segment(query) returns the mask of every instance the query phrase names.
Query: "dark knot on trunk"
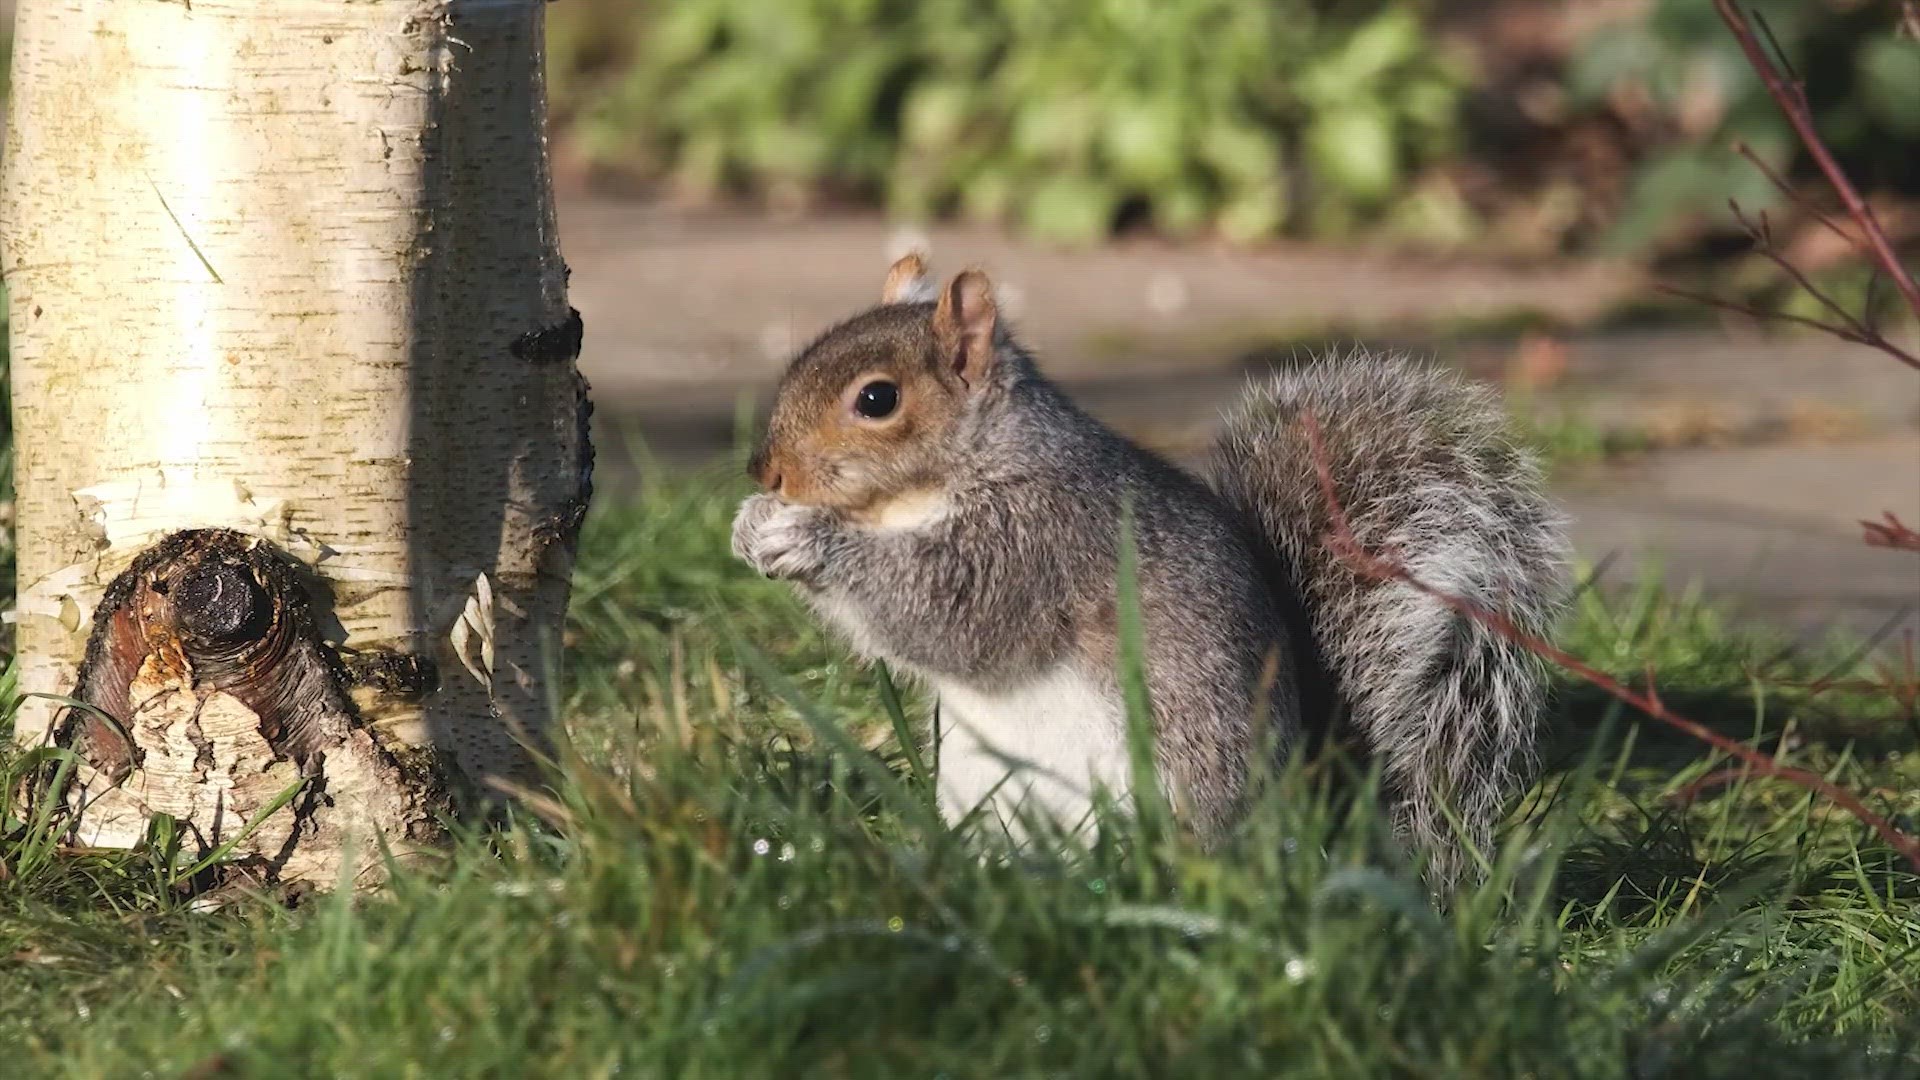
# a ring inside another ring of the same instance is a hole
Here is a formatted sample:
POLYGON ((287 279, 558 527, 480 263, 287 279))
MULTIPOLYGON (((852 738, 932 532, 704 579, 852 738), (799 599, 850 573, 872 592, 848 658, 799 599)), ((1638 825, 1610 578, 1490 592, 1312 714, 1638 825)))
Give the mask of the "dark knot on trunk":
POLYGON ((274 604, 244 561, 210 552, 182 574, 167 594, 174 608, 183 640, 189 645, 222 651, 261 638, 273 621, 274 604))

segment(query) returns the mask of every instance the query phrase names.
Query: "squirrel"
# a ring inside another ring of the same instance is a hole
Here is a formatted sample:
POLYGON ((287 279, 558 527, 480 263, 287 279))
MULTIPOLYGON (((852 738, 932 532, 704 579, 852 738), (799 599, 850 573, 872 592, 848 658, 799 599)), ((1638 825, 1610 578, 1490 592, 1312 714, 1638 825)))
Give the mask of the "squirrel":
POLYGON ((917 250, 888 270, 879 305, 830 328, 789 363, 747 471, 762 490, 745 498, 733 523, 733 553, 766 576, 795 582, 813 610, 865 658, 882 660, 927 684, 938 696, 938 805, 955 822, 982 804, 1015 822, 1036 808, 1068 827, 1087 822, 1096 784, 1124 796, 1132 775, 1119 658, 1118 574, 1124 503, 1131 513, 1146 678, 1155 734, 1155 775, 1181 823, 1205 844, 1222 839, 1242 813, 1265 754, 1286 754, 1332 724, 1378 758, 1396 833, 1423 853, 1429 882, 1444 890, 1475 864, 1465 845, 1486 853, 1506 803, 1529 780, 1546 691, 1546 666, 1528 651, 1407 582, 1363 577, 1327 546, 1331 514, 1317 466, 1329 468, 1353 537, 1366 551, 1390 551, 1420 582, 1490 609, 1529 634, 1547 634, 1570 598, 1565 518, 1546 496, 1538 460, 1509 437, 1498 397, 1443 370, 1399 356, 1326 356, 1248 387, 1199 476, 1116 434, 1070 402, 1001 319, 989 277, 972 268, 933 289, 917 250), (1317 461, 1302 418, 1311 412, 1322 430, 1317 461))

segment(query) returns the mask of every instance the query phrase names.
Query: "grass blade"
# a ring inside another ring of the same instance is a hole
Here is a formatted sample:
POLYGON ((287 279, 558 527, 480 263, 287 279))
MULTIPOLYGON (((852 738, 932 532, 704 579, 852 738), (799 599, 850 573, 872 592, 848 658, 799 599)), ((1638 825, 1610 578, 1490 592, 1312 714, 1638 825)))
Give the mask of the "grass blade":
POLYGON ((169 880, 169 884, 177 886, 181 881, 189 881, 222 860, 273 814, 288 804, 309 783, 310 777, 301 777, 281 791, 266 805, 249 819, 239 831, 186 870, 175 873, 169 880))
POLYGON ((1118 672, 1125 704, 1132 793, 1141 824, 1151 831, 1159 831, 1170 819, 1170 808, 1160 787, 1155 750, 1156 736, 1146 669, 1143 620, 1138 584, 1138 556, 1131 499, 1122 503, 1118 561, 1117 604, 1118 634, 1118 672))
POLYGON ((876 664, 881 700, 914 778, 923 791, 932 792, 934 788, 934 778, 921 754, 896 686, 884 662, 876 664))

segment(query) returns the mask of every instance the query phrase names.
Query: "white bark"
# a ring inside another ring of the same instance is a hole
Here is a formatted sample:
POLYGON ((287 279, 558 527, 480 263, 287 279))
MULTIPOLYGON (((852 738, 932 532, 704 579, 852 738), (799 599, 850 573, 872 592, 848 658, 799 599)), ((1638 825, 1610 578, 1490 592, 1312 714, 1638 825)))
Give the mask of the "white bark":
MULTIPOLYGON (((263 537, 315 569, 331 591, 327 636, 346 650, 392 649, 432 658, 442 687, 423 701, 363 687, 353 697, 378 744, 404 761, 424 748, 472 779, 521 769, 513 728, 546 729, 572 548, 535 533, 582 492, 583 400, 571 359, 516 356, 516 340, 570 318, 547 169, 541 47, 545 0, 19 0, 6 150, 1 261, 10 291, 16 436, 21 680, 24 691, 69 694, 101 591, 146 545, 184 526, 223 526, 263 537)), ((230 836, 256 800, 242 774, 266 768, 258 746, 174 777, 136 775, 114 796, 122 811, 82 820, 82 840, 130 844, 141 816, 158 807, 230 836)), ((16 733, 30 743, 45 738, 55 707, 29 698, 16 733)), ((395 829, 376 813, 354 828, 395 829)))

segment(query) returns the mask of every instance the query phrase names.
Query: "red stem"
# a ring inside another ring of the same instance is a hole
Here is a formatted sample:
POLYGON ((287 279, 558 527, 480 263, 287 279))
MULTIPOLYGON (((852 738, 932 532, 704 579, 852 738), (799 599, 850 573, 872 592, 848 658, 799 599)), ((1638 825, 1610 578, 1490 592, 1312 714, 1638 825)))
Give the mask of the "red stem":
POLYGON ((1866 543, 1870 546, 1909 550, 1920 552, 1920 533, 1903 523, 1890 511, 1884 511, 1884 523, 1863 520, 1859 523, 1864 529, 1866 543))
POLYGON ((1870 252, 1899 291, 1916 317, 1920 319, 1920 287, 1898 258, 1872 210, 1859 195, 1816 131, 1803 87, 1786 79, 1773 63, 1732 0, 1713 0, 1717 12, 1732 32, 1756 73, 1840 198, 1850 217, 1861 227, 1870 252))
POLYGON ((1647 715, 1689 735, 1753 767, 1758 773, 1791 782, 1840 806, 1869 827, 1920 871, 1920 841, 1899 831, 1887 819, 1870 809, 1854 794, 1811 771, 1781 764, 1767 755, 1667 709, 1654 692, 1638 692, 1552 644, 1517 627, 1505 615, 1444 592, 1418 579, 1401 562, 1365 551, 1354 536, 1333 482, 1317 416, 1309 411, 1301 416, 1332 525, 1329 547, 1357 574, 1378 581, 1399 580, 1496 632, 1509 641, 1548 660, 1647 715))

